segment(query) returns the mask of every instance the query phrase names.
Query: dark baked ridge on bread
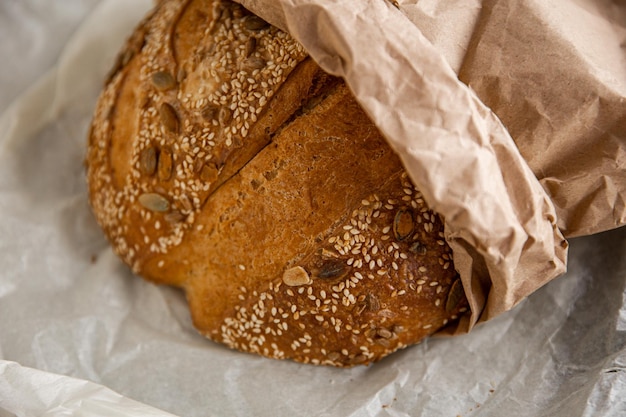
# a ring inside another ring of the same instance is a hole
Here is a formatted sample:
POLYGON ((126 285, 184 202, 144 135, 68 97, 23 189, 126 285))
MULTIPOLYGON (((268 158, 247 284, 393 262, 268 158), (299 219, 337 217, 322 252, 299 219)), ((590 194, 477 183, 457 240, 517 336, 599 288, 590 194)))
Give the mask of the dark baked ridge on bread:
POLYGON ((412 185, 399 160, 341 81, 323 72, 292 38, 231 2, 208 0, 163 0, 139 26, 121 54, 98 103, 91 129, 87 161, 90 199, 95 215, 115 250, 135 272, 154 282, 178 286, 186 291, 195 326, 203 335, 236 349, 309 363, 347 366, 375 361, 402 347, 418 342, 454 319, 465 310, 463 291, 453 266, 439 217, 429 210, 419 192, 412 185))

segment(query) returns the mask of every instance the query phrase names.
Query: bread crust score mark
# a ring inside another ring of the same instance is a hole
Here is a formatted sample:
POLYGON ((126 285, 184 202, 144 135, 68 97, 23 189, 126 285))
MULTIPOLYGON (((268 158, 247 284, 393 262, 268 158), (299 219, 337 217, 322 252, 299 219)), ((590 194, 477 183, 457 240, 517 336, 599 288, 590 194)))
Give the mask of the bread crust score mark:
POLYGON ((151 281, 184 288, 195 326, 204 335, 233 348, 275 358, 338 366, 367 364, 426 337, 464 313, 466 304, 439 216, 431 211, 410 181, 399 160, 341 81, 323 72, 296 41, 234 3, 210 0, 163 0, 139 26, 122 51, 98 101, 91 128, 86 162, 90 201, 96 217, 118 255, 137 273, 151 281))

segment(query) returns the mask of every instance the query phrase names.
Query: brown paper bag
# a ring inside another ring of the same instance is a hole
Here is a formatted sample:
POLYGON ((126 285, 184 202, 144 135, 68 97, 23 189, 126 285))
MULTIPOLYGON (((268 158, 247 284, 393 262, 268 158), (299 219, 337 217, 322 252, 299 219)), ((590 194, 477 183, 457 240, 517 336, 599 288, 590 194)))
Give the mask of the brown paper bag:
MULTIPOLYGON (((420 188, 430 205, 446 218, 446 238, 454 252, 454 258, 473 312, 456 330, 467 331, 477 322, 488 320, 507 310, 565 270, 567 246, 561 230, 571 236, 604 230, 624 224, 624 119, 623 83, 617 82, 617 91, 602 82, 624 74, 623 55, 601 61, 622 64, 617 72, 590 71, 595 65, 582 65, 574 37, 564 39, 564 25, 577 29, 581 16, 569 13, 574 4, 537 4, 526 1, 404 1, 366 0, 345 3, 326 0, 301 0, 263 1, 239 0, 244 6, 294 35, 325 70, 344 78, 360 103, 399 154, 414 183, 420 188), (457 79, 459 70, 462 78, 471 88, 457 79)), ((592 33, 622 30, 597 14, 592 33)), ((619 35, 611 40, 612 50, 619 50, 619 35)))
POLYGON ((556 208, 559 227, 566 236, 587 235, 615 228, 626 223, 626 49, 626 2, 600 2, 588 0, 575 2, 531 2, 518 0, 496 1, 483 1, 483 8, 459 75, 500 118, 508 129, 525 159, 549 195, 556 208))

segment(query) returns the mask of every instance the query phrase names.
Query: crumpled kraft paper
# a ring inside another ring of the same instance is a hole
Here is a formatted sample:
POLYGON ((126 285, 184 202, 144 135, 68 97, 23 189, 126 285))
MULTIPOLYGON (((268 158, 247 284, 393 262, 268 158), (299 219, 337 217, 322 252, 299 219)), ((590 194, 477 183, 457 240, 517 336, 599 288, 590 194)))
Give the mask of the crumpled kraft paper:
MULTIPOLYGON (((465 334, 451 339, 433 339, 396 354, 373 367, 338 370, 269 360, 224 349, 194 334, 183 296, 172 289, 157 287, 132 276, 112 253, 87 210, 82 164, 88 122, 101 82, 123 40, 150 5, 150 1, 104 0, 65 47, 57 66, 24 94, 0 118, 0 358, 61 375, 68 375, 103 384, 126 396, 182 416, 232 415, 313 416, 502 416, 620 416, 625 414, 626 370, 625 229, 572 240, 567 275, 545 285, 512 309, 465 334)), ((0 370, 0 392, 15 386, 17 395, 34 390, 37 395, 68 403, 68 415, 99 415, 79 407, 93 393, 71 391, 64 385, 37 385, 40 375, 22 366, 8 366, 0 370)), ((32 396, 22 403, 8 402, 0 396, 0 416, 41 416, 41 407, 32 396)), ((454 13, 439 3, 422 1, 432 22, 454 13)), ((119 411, 128 417, 143 415, 130 406, 119 411)), ((436 45, 441 36, 423 31, 436 45)), ((457 34, 449 34, 445 42, 454 45, 457 34)), ((455 54, 444 51, 446 59, 455 54)))
POLYGON ((430 206, 445 217, 447 241, 453 250, 455 267, 459 271, 472 313, 470 319, 460 322, 459 330, 468 331, 476 322, 488 320, 509 309, 547 282, 565 271, 567 244, 556 224, 556 213, 551 201, 523 158, 503 124, 458 77, 439 51, 393 3, 381 0, 337 2, 331 0, 285 1, 278 2, 241 1, 244 6, 290 32, 325 70, 344 78, 360 103, 400 156, 412 180, 422 192, 430 206))
POLYGON ((587 1, 570 2, 548 1, 490 1, 485 1, 465 59, 459 75, 501 119, 515 140, 522 154, 550 197, 557 210, 559 228, 568 236, 588 235, 626 224, 626 48, 626 2, 607 2, 587 1))

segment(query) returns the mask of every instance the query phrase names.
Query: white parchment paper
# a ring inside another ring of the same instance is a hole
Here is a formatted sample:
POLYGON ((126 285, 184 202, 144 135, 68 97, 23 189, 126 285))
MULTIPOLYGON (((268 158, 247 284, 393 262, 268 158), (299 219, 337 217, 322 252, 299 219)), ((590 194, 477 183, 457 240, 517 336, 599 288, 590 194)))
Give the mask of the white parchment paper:
MULTIPOLYGON (((47 21, 56 15, 31 16, 25 28, 40 28, 38 41, 61 52, 50 71, 43 64, 37 81, 24 90, 0 116, 0 381, 0 416, 98 415, 263 416, 618 416, 626 414, 626 291, 626 229, 571 240, 568 273, 546 285, 511 310, 459 337, 432 339, 394 355, 373 366, 342 370, 275 361, 231 351, 205 340, 193 331, 183 295, 174 289, 154 286, 132 275, 111 252, 88 209, 82 164, 89 121, 102 80, 125 37, 150 6, 152 1, 101 0, 87 16, 56 11, 66 21, 80 26, 69 39, 47 21), (110 400, 110 409, 92 406, 110 400)), ((0 56, 13 60, 11 76, 4 73, 0 87, 29 84, 33 76, 13 69, 32 64, 34 57, 19 54, 9 46, 6 29, 1 28, 0 56)), ((20 31, 17 22, 10 30, 20 31)))

